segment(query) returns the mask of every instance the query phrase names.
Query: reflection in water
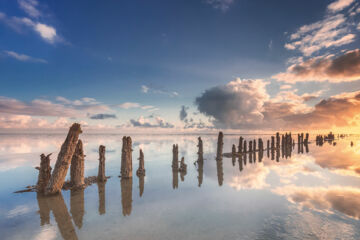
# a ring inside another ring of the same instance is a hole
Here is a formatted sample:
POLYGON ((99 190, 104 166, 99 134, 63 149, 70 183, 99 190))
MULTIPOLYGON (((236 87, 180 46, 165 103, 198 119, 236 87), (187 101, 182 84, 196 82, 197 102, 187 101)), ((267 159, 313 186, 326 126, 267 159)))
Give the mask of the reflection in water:
POLYGON ((172 175, 173 173, 172 178, 172 183, 173 189, 177 189, 178 187, 178 170, 176 170, 172 169, 172 175))
POLYGON ((106 181, 104 182, 97 181, 98 191, 99 204, 98 211, 101 216, 102 215, 106 213, 106 204, 105 191, 105 187, 106 181))
POLYGON ((139 196, 142 197, 144 190, 144 175, 140 175, 138 176, 139 180, 139 196))
POLYGON ((121 179, 121 193, 122 207, 122 211, 124 216, 130 216, 132 209, 132 176, 131 178, 121 179))
POLYGON ((223 164, 222 160, 218 160, 216 161, 217 167, 217 172, 218 182, 219 186, 222 186, 223 184, 223 179, 224 181, 223 177, 224 173, 223 172, 223 164))
POLYGON ((42 226, 46 224, 50 224, 50 209, 47 204, 46 199, 42 193, 37 193, 37 200, 39 209, 38 213, 40 214, 40 225, 42 226))
MULTIPOLYGON (((238 158, 239 168, 240 173, 243 169, 243 163, 241 154, 238 158)), ((245 153, 244 155, 246 155, 245 153)))
POLYGON ((70 211, 75 224, 79 229, 82 227, 83 221, 83 217, 85 213, 84 204, 84 189, 73 190, 72 188, 70 195, 70 211))
POLYGON ((48 205, 48 206, 53 213, 56 223, 57 221, 58 228, 60 232, 62 237, 66 240, 73 240, 78 239, 76 233, 75 229, 72 222, 71 217, 69 213, 61 193, 59 193, 54 195, 46 197, 46 201, 48 205))

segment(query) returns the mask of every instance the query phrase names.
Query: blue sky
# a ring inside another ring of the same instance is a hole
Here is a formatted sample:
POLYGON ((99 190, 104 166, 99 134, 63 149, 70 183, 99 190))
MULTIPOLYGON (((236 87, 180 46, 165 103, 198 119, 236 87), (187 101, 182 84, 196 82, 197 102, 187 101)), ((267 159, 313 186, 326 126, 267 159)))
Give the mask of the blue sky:
MULTIPOLYGON (((360 90, 360 74, 351 75, 327 74, 331 70, 317 69, 307 61, 320 61, 329 64, 342 55, 350 59, 351 51, 355 51, 355 61, 359 60, 357 49, 359 45, 359 2, 355 0, 317 1, 280 0, 276 1, 244 0, 132 1, 75 1, 1 0, 0 5, 0 112, 4 114, 0 128, 12 128, 21 122, 27 128, 56 127, 55 122, 83 121, 84 125, 123 128, 127 127, 180 129, 187 128, 217 128, 246 129, 254 119, 258 127, 280 118, 283 124, 277 128, 290 128, 285 123, 303 113, 313 113, 320 101, 347 92, 346 101, 352 102, 355 95, 350 93, 360 90), (269 121, 266 109, 270 103, 293 103, 289 116, 278 115, 269 121), (198 107, 202 104, 211 104, 204 94, 211 89, 220 94, 218 103, 224 104, 227 112, 198 107), (304 77, 288 67, 304 64, 313 70, 304 77), (182 105, 186 111, 187 119, 180 119, 179 115, 182 105), (250 107, 246 105, 246 96, 255 100, 250 107), (253 92, 249 95, 242 90, 250 85, 253 92), (223 115, 231 115, 235 120, 236 124, 229 124, 233 119, 225 119, 223 115), (58 110, 58 114, 48 113, 53 108, 58 110), (259 79, 266 85, 255 83, 254 79, 259 79), (93 119, 95 115, 106 119, 93 119), (233 106, 235 102, 243 107, 233 106), (255 115, 247 119, 246 115, 255 115), (310 95, 309 100, 302 100, 310 95)), ((348 72, 358 72, 359 65, 349 64, 348 72)), ((343 123, 331 122, 328 127, 345 127, 343 123)))

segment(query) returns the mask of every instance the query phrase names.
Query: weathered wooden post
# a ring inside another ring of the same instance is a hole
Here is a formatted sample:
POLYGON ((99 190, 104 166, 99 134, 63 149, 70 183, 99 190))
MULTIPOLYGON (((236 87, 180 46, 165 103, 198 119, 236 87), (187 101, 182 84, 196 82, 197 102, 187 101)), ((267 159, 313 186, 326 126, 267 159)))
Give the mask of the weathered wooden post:
POLYGON ((219 132, 218 136, 217 149, 217 153, 216 160, 222 160, 223 148, 223 133, 221 132, 219 132))
POLYGON ((78 142, 74 153, 72 157, 71 163, 70 174, 70 182, 73 187, 80 187, 84 185, 84 158, 83 145, 81 140, 78 140, 78 142))
POLYGON ((253 150, 255 153, 257 148, 256 147, 256 140, 254 138, 253 143, 253 150))
POLYGON ((202 137, 198 137, 198 146, 197 144, 198 150, 198 154, 197 152, 198 156, 198 162, 201 161, 203 161, 203 142, 201 138, 202 137))
POLYGON ((105 173, 105 146, 101 145, 99 147, 99 163, 98 172, 98 176, 97 180, 101 182, 103 182, 107 180, 105 173))
POLYGON ((253 151, 252 146, 253 143, 250 139, 249 144, 249 152, 251 153, 253 151))
POLYGON ((142 149, 140 149, 139 152, 139 166, 136 173, 138 177, 139 176, 145 176, 144 160, 144 155, 142 149))
POLYGON ((242 150, 243 146, 243 137, 240 137, 239 139, 238 152, 241 153, 242 153, 243 149, 242 150))
POLYGON ((58 155, 57 161, 46 189, 46 194, 54 194, 60 192, 64 183, 66 177, 70 162, 75 151, 79 136, 82 132, 80 125, 81 124, 75 123, 70 127, 66 140, 62 145, 61 149, 58 155))
POLYGON ((43 154, 42 153, 40 157, 41 159, 40 166, 38 169, 39 171, 37 184, 36 186, 37 192, 42 193, 46 192, 45 191, 51 176, 51 172, 50 159, 51 154, 49 154, 46 156, 43 154))
POLYGON ((173 171, 178 171, 178 146, 177 144, 173 144, 173 148, 172 153, 173 151, 173 156, 172 165, 173 171))
POLYGON ((236 158, 236 147, 234 143, 232 146, 232 165, 235 166, 236 158))
POLYGON ((280 148, 280 136, 278 131, 276 134, 276 148, 280 148))
POLYGON ((306 133, 306 135, 304 143, 307 144, 308 144, 309 137, 309 133, 306 133))
MULTIPOLYGON (((246 153, 247 151, 247 143, 245 139, 244 141, 244 145, 243 152, 246 153)), ((246 154, 245 153, 245 155, 246 155, 246 154)))
POLYGON ((132 176, 132 142, 131 137, 128 137, 124 136, 122 140, 123 140, 122 152, 121 165, 121 177, 124 178, 131 178, 132 176))
POLYGON ((271 136, 271 149, 274 149, 275 147, 275 137, 273 136, 271 136))

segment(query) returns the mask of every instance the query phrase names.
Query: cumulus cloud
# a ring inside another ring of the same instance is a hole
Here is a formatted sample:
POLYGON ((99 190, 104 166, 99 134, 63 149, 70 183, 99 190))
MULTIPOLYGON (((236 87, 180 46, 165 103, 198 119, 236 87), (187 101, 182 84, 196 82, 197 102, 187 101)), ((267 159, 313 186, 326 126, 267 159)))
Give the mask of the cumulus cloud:
POLYGON ((130 119, 130 123, 133 127, 152 128, 174 128, 174 125, 170 123, 165 121, 163 118, 156 116, 150 119, 140 116, 137 120, 133 119, 130 119))
POLYGON ((327 9, 332 12, 337 12, 342 10, 348 7, 353 3, 356 1, 354 0, 337 0, 328 5, 327 9))
POLYGON ((102 114, 97 114, 89 116, 90 119, 98 120, 109 119, 115 119, 117 118, 115 114, 108 114, 100 113, 102 114))
POLYGON ((345 45, 354 42, 356 35, 352 33, 352 24, 349 23, 347 18, 344 14, 328 15, 324 19, 314 23, 300 27, 297 31, 290 36, 290 41, 285 44, 285 48, 289 50, 299 50, 302 54, 306 56, 310 56, 319 51, 323 49, 327 49, 333 47, 337 47, 345 45))
POLYGON ((195 101, 200 112, 210 117, 215 126, 219 128, 246 129, 268 129, 275 128, 284 129, 319 128, 326 129, 337 126, 338 127, 352 126, 357 124, 354 119, 360 114, 360 92, 345 93, 321 100, 313 107, 306 104, 306 102, 320 97, 323 91, 320 91, 298 95, 293 91, 281 91, 275 97, 270 98, 265 88, 267 82, 260 80, 243 80, 237 79, 224 86, 219 86, 208 89, 200 96, 195 101))
POLYGON ((238 78, 224 86, 217 86, 209 89, 204 92, 200 96, 196 98, 195 102, 200 112, 206 115, 214 118, 214 123, 219 127, 239 128, 251 125, 256 125, 262 122, 264 117, 262 113, 264 102, 268 100, 269 96, 266 91, 265 87, 267 83, 261 80, 242 80, 238 78))
POLYGON ((13 51, 3 51, 3 53, 7 56, 15 59, 19 61, 28 62, 43 63, 47 63, 47 61, 43 59, 37 58, 32 57, 24 54, 20 54, 13 51))
POLYGON ((286 72, 282 72, 271 77, 278 80, 289 83, 301 82, 316 81, 323 82, 321 81, 338 82, 346 82, 355 81, 360 79, 360 49, 354 49, 356 50, 349 51, 342 55, 338 56, 315 57, 303 62, 289 66, 286 72))
POLYGON ((299 187, 292 185, 291 186, 281 187, 274 190, 275 193, 285 196, 289 201, 293 203, 298 204, 302 207, 310 209, 317 211, 330 213, 334 213, 334 210, 338 211, 352 218, 356 219, 360 219, 360 190, 356 188, 340 186, 331 186, 326 188, 322 187, 316 187, 312 188, 306 187, 299 187))
POLYGON ((206 0, 205 2, 213 7, 213 8, 218 9, 224 12, 228 10, 231 5, 233 4, 234 0, 206 0))

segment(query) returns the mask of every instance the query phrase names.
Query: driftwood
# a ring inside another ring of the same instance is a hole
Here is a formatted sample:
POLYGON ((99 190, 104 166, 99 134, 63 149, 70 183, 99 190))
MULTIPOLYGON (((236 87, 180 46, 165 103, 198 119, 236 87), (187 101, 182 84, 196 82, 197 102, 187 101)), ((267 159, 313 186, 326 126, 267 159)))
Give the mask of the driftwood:
POLYGON ((121 162, 121 177, 124 178, 131 178, 132 176, 132 142, 131 137, 128 137, 124 136, 123 139, 122 153, 121 162))
POLYGON ((50 158, 51 154, 46 155, 46 156, 43 154, 41 154, 41 161, 40 163, 38 179, 36 187, 38 192, 43 193, 45 192, 47 186, 51 176, 51 172, 52 168, 50 166, 50 158))
POLYGON ((73 187, 80 187, 84 185, 84 158, 83 145, 81 140, 79 140, 76 146, 75 152, 74 153, 72 157, 70 171, 70 183, 71 183, 73 187))
POLYGON ((139 152, 139 166, 136 172, 137 176, 145 176, 144 158, 144 155, 142 149, 140 149, 139 152))
POLYGON ((56 164, 51 176, 50 180, 46 189, 46 194, 54 194, 60 192, 65 180, 70 162, 75 151, 76 146, 78 141, 79 135, 82 131, 79 123, 74 123, 70 128, 66 139, 64 143, 62 144, 60 152, 59 152, 56 164))
POLYGON ((101 145, 99 147, 99 163, 98 172, 98 176, 97 178, 99 182, 103 182, 107 180, 105 173, 105 146, 101 145))

